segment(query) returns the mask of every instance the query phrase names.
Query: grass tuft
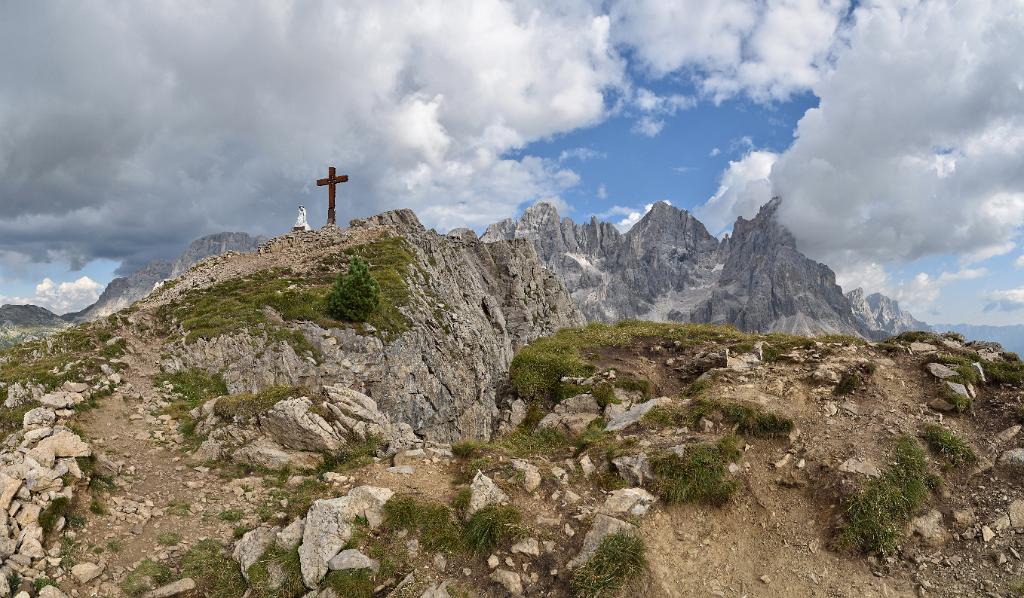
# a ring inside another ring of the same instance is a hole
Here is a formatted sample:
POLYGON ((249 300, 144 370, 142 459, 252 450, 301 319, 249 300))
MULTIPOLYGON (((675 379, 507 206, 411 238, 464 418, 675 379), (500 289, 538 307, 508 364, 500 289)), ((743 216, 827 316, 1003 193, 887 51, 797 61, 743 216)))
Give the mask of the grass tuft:
POLYGON ((198 542, 181 558, 181 570, 183 575, 193 578, 196 584, 197 593, 207 598, 236 598, 245 594, 247 585, 236 562, 225 554, 225 548, 217 541, 208 539, 198 542))
POLYGON ((38 522, 45 535, 49 534, 56 526, 61 518, 67 518, 71 513, 72 507, 71 502, 66 496, 58 496, 52 500, 46 508, 42 510, 38 518, 38 522))
POLYGON ((227 419, 251 419, 267 412, 280 401, 290 398, 302 396, 311 396, 310 392, 302 387, 284 386, 270 386, 255 394, 243 393, 223 397, 217 401, 214 407, 214 412, 217 416, 227 419))
POLYGON ((153 589, 170 582, 173 577, 171 570, 166 566, 151 560, 147 559, 140 562, 136 569, 129 573, 121 583, 121 588, 125 595, 133 597, 140 596, 153 589))
POLYGON ((727 437, 715 444, 704 444, 686 447, 682 456, 669 452, 659 453, 652 457, 651 464, 655 478, 652 484, 653 491, 667 503, 695 503, 719 506, 724 505, 738 488, 738 483, 728 478, 727 464, 741 456, 736 437, 727 437))
POLYGON ((642 574, 646 567, 645 546, 641 538, 632 534, 616 533, 604 538, 590 561, 573 572, 570 584, 572 595, 581 598, 595 598, 612 595, 628 582, 642 574))
POLYGON ((974 463, 977 459, 975 454, 968 444, 951 431, 937 424, 929 424, 924 427, 923 436, 932 450, 941 456, 951 466, 960 466, 974 463))
POLYGON ((500 545, 514 541, 520 538, 524 532, 521 526, 522 515, 519 510, 512 506, 498 506, 492 505, 473 514, 465 525, 464 539, 469 549, 476 554, 487 554, 500 545))
POLYGON ((839 547, 889 556, 898 549, 905 527, 927 498, 936 481, 928 474, 926 457, 922 448, 912 437, 904 436, 897 441, 892 454, 892 462, 882 473, 880 477, 869 481, 860 492, 848 499, 845 509, 845 521, 839 529, 837 541, 839 547))
POLYGON ((462 551, 465 547, 461 526, 450 508, 442 504, 423 502, 408 496, 397 496, 388 501, 384 507, 385 521, 389 527, 397 529, 406 529, 419 534, 422 543, 427 550, 451 553, 462 551))
POLYGON ((302 579, 298 549, 286 550, 276 545, 269 548, 248 570, 249 587, 253 598, 290 598, 304 595, 306 591, 302 579))

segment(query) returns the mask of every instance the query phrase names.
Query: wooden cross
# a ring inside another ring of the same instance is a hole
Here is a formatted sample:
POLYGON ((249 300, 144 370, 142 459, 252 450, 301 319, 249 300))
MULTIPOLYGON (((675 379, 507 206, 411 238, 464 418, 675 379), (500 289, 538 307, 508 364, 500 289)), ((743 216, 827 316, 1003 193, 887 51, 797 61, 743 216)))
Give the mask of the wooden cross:
POLYGON ((327 225, 334 225, 336 217, 335 211, 336 185, 347 182, 350 178, 346 175, 336 176, 336 170, 332 165, 329 169, 329 177, 317 180, 317 186, 329 186, 329 203, 327 225))

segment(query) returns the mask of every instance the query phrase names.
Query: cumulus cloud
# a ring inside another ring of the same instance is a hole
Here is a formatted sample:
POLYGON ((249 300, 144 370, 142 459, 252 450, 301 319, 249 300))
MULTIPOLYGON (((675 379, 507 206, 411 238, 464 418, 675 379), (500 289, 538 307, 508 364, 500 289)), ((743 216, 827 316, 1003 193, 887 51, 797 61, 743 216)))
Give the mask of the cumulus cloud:
MULTIPOLYGON (((596 215, 598 218, 603 220, 612 219, 614 225, 622 232, 627 232, 653 208, 654 203, 648 203, 641 209, 630 207, 616 205, 602 213, 596 215)), ((671 205, 671 202, 667 200, 660 200, 665 203, 671 205)))
MULTIPOLYGON (((58 252, 77 266, 96 257, 128 260, 128 267, 177 252, 185 242, 204 233, 233 228, 273 234, 289 227, 296 204, 324 207, 324 192, 312 185, 331 163, 352 178, 340 191, 340 220, 395 207, 413 207, 430 227, 482 226, 532 200, 556 196, 579 180, 575 173, 553 161, 514 154, 531 141, 597 123, 607 115, 605 94, 624 86, 623 63, 610 41, 610 19, 584 2, 552 9, 532 0, 510 3, 497 0, 285 3, 270 1, 128 3, 104 0, 82 4, 2 3, 0 16, 0 248, 50 262, 58 252)), ((324 217, 312 208, 313 224, 324 217)))
POLYGON ((1019 268, 1024 268, 1024 255, 1022 255, 1017 258, 1015 262, 1015 266, 1019 268))
POLYGON ((719 234, 731 227, 737 217, 752 218, 762 205, 771 199, 771 184, 769 180, 772 167, 778 157, 777 153, 761 150, 748 151, 740 160, 731 161, 721 176, 718 190, 707 202, 695 210, 695 214, 713 234, 719 234))
POLYGON ((60 314, 81 310, 97 300, 104 286, 84 275, 76 280, 57 283, 49 278, 44 278, 35 288, 35 295, 31 297, 14 297, 0 296, 0 304, 31 304, 47 308, 55 313, 60 314))
POLYGON ((785 99, 819 81, 827 66, 836 31, 849 7, 848 0, 771 0, 759 2, 750 0, 721 0, 714 2, 699 0, 615 0, 610 7, 613 37, 617 42, 634 48, 637 58, 653 76, 660 77, 680 71, 695 74, 697 85, 705 95, 717 101, 743 94, 760 101, 785 99))
POLYGON ((908 307, 922 311, 937 300, 943 287, 955 282, 973 280, 987 276, 990 272, 984 268, 964 268, 953 272, 943 272, 937 277, 923 272, 919 273, 910 281, 899 284, 895 289, 882 289, 908 307))
POLYGON ((1024 287, 1019 287, 1010 289, 994 291, 986 295, 987 303, 985 310, 990 311, 1000 310, 1003 311, 1016 311, 1024 308, 1024 287))
POLYGON ((1014 58, 1024 51, 1024 12, 1018 2, 999 0, 917 2, 876 0, 858 6, 830 74, 811 87, 821 99, 819 108, 809 110, 799 122, 793 146, 778 158, 771 175, 774 192, 782 196, 781 221, 792 230, 804 252, 841 270, 861 264, 907 262, 929 255, 956 254, 965 265, 1010 251, 1024 220, 1024 172, 1019 165, 1024 147, 1024 64, 1014 58))
POLYGON ((639 134, 650 137, 656 136, 663 130, 666 118, 673 116, 679 111, 691 108, 696 105, 696 99, 691 97, 679 94, 659 95, 652 91, 641 87, 636 93, 633 101, 636 108, 640 112, 640 117, 634 124, 632 131, 639 134))

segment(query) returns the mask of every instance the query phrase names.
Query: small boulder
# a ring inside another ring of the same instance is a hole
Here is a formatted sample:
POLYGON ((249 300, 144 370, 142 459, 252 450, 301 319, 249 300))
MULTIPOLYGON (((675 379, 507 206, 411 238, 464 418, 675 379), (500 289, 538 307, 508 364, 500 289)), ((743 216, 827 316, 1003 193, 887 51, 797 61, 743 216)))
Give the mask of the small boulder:
POLYGON ((348 570, 369 569, 376 573, 380 567, 379 562, 366 556, 358 550, 354 549, 348 549, 342 551, 328 561, 328 568, 333 571, 340 570, 348 570))
POLYGON ((67 598, 67 595, 57 587, 52 585, 44 586, 38 593, 38 598, 67 598))
POLYGON ((470 486, 471 495, 467 511, 467 515, 471 516, 480 510, 489 506, 496 505, 508 502, 508 497, 489 477, 478 471, 470 486))
POLYGON ((521 554, 531 556, 539 556, 540 552, 540 548, 538 540, 535 538, 527 538, 513 545, 510 549, 512 553, 521 554))
POLYGON ((255 564, 274 543, 280 528, 257 527, 244 534, 235 547, 232 554, 235 561, 239 563, 243 577, 248 580, 248 569, 255 564))
POLYGON ((650 507, 658 498, 642 488, 626 488, 616 490, 610 493, 601 509, 605 513, 612 515, 625 515, 642 516, 646 514, 650 507))
POLYGON ((644 485, 645 481, 653 479, 653 475, 648 456, 642 452, 635 455, 625 455, 617 457, 612 461, 620 477, 628 483, 634 486, 639 486, 644 485))
POLYGON ((522 484, 524 489, 528 492, 533 492, 538 488, 541 482, 541 475, 539 469, 531 463, 523 460, 516 459, 512 461, 513 469, 523 474, 523 480, 522 484))
POLYGON ((921 537, 924 542, 930 546, 937 547, 946 543, 949 539, 949 535, 943 525, 942 518, 942 514, 938 510, 932 509, 927 513, 912 520, 911 526, 913 533, 921 537))
POLYGON ((933 376, 941 380, 954 377, 958 375, 957 371, 944 364, 938 363, 928 363, 926 367, 933 376))
POLYGON ((1010 503, 1008 510, 1009 519, 1013 528, 1018 529, 1024 528, 1024 500, 1017 499, 1010 503))
POLYGON ((854 473, 870 477, 879 477, 881 473, 880 469, 871 461, 861 457, 851 457, 838 466, 839 471, 846 473, 854 473))
POLYGON ((945 384, 947 388, 948 388, 956 394, 966 399, 970 399, 971 397, 969 392, 967 388, 962 384, 946 381, 945 384))
POLYGON ((86 584, 101 575, 105 567, 103 564, 87 563, 75 564, 71 570, 73 577, 81 584, 86 584))
POLYGON ((60 431, 42 440, 37 446, 38 449, 47 450, 51 451, 55 457, 87 457, 91 455, 91 450, 88 444, 83 441, 77 434, 69 431, 60 431))
POLYGON ((935 345, 927 343, 919 342, 912 342, 909 346, 911 352, 916 353, 929 353, 937 351, 938 349, 935 345))
POLYGON ((40 407, 27 411, 23 417, 23 429, 28 430, 47 427, 52 427, 56 420, 56 416, 53 409, 45 407, 40 407))
POLYGON ((1013 468, 1024 468, 1024 448, 1015 448, 1006 451, 1000 455, 998 462, 1002 465, 1013 468))
POLYGON ((621 431, 637 423, 650 411, 656 407, 670 404, 672 399, 665 397, 660 397, 634 406, 623 414, 611 420, 605 427, 605 431, 621 431))
POLYGON ((155 589, 143 595, 143 598, 171 598, 188 594, 196 589, 196 584, 192 578, 184 578, 179 580, 155 589))
POLYGON ((637 530, 636 526, 624 521, 602 514, 597 514, 594 518, 590 529, 584 538, 583 544, 580 553, 568 562, 568 568, 571 570, 587 563, 593 557, 604 538, 612 534, 621 533, 636 534, 637 530))
POLYGON ((521 579, 518 573, 505 569, 497 569, 490 574, 490 579, 504 588, 510 594, 514 596, 523 596, 523 588, 521 579))
POLYGON ((67 409, 75 406, 84 401, 84 397, 80 393, 61 391, 57 391, 43 395, 39 398, 39 402, 45 406, 57 409, 67 409))

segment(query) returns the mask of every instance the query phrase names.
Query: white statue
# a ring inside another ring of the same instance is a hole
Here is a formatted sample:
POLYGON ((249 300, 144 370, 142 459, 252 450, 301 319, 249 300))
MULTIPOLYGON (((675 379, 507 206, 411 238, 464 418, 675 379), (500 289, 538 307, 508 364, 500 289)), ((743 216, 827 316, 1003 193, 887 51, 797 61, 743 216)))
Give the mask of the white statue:
POLYGON ((304 206, 300 205, 298 211, 298 216, 292 231, 310 231, 311 228, 307 221, 307 214, 306 210, 304 206))

